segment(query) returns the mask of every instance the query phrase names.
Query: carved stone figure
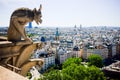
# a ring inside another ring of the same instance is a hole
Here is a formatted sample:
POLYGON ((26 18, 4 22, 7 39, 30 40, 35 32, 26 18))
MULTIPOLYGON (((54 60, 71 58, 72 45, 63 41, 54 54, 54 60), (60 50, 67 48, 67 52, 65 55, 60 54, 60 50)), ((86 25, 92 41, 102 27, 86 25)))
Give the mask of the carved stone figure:
POLYGON ((0 66, 6 67, 7 68, 11 70, 24 76, 26 76, 27 72, 31 69, 30 68, 36 65, 38 65, 40 68, 43 64, 45 62, 41 59, 31 59, 30 56, 35 53, 32 52, 37 49, 41 49, 42 47, 42 43, 40 42, 36 43, 36 42, 33 43, 31 39, 28 37, 27 36, 25 32, 25 26, 28 22, 32 22, 34 19, 37 24, 38 24, 42 22, 41 18, 42 16, 41 11, 42 7, 40 4, 40 7, 37 11, 36 8, 33 10, 26 8, 20 8, 14 11, 11 16, 10 20, 10 24, 8 30, 8 42, 5 37, 0 37, 0 66), (24 40, 21 39, 23 38, 24 40))
POLYGON ((20 8, 14 11, 11 16, 10 20, 10 24, 8 30, 8 41, 17 42, 16 45, 27 44, 31 44, 32 42, 33 41, 29 38, 27 36, 25 32, 25 25, 29 22, 30 22, 34 21, 38 24, 42 22, 41 18, 42 16, 41 12, 42 6, 41 4, 40 7, 38 10, 35 8, 33 10, 26 8, 20 8), (24 40, 22 40, 23 37, 24 40))

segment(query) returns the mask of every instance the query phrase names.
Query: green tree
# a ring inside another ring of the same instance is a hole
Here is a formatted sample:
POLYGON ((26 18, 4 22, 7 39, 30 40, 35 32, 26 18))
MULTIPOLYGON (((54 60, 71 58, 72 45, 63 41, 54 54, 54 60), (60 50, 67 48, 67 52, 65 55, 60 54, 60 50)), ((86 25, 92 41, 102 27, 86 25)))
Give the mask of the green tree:
POLYGON ((80 80, 78 79, 83 80, 84 80, 86 72, 85 74, 85 67, 81 65, 78 66, 77 64, 71 64, 71 65, 63 69, 62 72, 63 73, 67 75, 71 76, 72 79, 70 80, 80 80))
POLYGON ((81 58, 70 58, 68 59, 63 63, 62 68, 65 68, 71 65, 71 64, 75 64, 80 65, 82 60, 81 58))
POLYGON ((103 72, 98 68, 95 66, 90 66, 89 68, 85 68, 88 70, 86 70, 87 72, 87 76, 88 74, 87 79, 88 80, 88 79, 91 80, 106 80, 106 77, 105 77, 103 72))
POLYGON ((100 68, 103 67, 103 61, 102 63, 103 60, 101 56, 97 54, 93 54, 89 56, 88 59, 89 62, 88 63, 89 66, 93 65, 100 68))
POLYGON ((106 79, 103 72, 97 67, 95 66, 90 66, 86 67, 83 65, 81 65, 81 61, 83 61, 79 58, 70 58, 64 62, 63 65, 63 69, 61 70, 53 70, 49 72, 44 74, 44 78, 42 79, 39 80, 106 80, 106 79))
POLYGON ((32 34, 27 34, 27 36, 31 37, 35 36, 32 34))
POLYGON ((31 79, 32 78, 32 74, 29 72, 28 71, 27 75, 26 75, 28 79, 31 79))
POLYGON ((63 69, 62 72, 63 75, 67 75, 62 77, 66 79, 64 80, 106 80, 106 79, 103 72, 98 68, 95 66, 86 67, 82 65, 79 65, 73 64, 63 69))
POLYGON ((62 80, 61 73, 59 70, 53 70, 48 73, 44 74, 45 78, 44 76, 43 80, 62 80))

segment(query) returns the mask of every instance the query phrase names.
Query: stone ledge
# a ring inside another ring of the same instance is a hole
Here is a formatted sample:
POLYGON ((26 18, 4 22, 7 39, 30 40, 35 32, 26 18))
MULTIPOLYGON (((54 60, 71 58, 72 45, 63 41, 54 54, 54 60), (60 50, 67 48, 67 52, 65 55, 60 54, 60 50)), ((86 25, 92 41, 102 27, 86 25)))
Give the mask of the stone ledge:
POLYGON ((16 73, 5 68, 1 66, 0 67, 0 80, 29 80, 24 77, 16 73))
POLYGON ((15 45, 16 44, 9 41, 0 41, 0 48, 7 47, 11 46, 9 47, 11 47, 15 45))

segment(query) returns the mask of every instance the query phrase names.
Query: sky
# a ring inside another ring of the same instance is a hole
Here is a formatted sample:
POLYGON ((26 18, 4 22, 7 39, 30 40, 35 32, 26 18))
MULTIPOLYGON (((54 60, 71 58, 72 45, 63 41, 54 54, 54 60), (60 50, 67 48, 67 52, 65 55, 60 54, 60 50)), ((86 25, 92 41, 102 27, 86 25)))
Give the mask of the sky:
POLYGON ((34 22, 33 21, 33 26, 48 26, 55 27, 68 26, 68 27, 76 25, 76 26, 80 26, 80 23, 83 26, 120 26, 120 0, 0 0, 0 26, 8 26, 9 24, 9 20, 12 13, 15 9, 22 7, 24 7, 32 9, 36 8, 38 9, 40 4, 42 4, 42 20, 43 20, 42 24, 38 25, 34 22))

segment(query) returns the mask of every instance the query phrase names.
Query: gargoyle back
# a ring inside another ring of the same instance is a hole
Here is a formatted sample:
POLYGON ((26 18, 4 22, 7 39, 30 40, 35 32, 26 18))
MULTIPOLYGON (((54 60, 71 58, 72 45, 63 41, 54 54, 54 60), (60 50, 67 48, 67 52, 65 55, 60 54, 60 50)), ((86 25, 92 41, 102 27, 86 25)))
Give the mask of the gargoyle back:
POLYGON ((20 8, 16 10, 12 13, 11 17, 15 16, 19 17, 23 17, 27 16, 29 18, 33 18, 34 17, 34 13, 31 9, 25 8, 20 8))

